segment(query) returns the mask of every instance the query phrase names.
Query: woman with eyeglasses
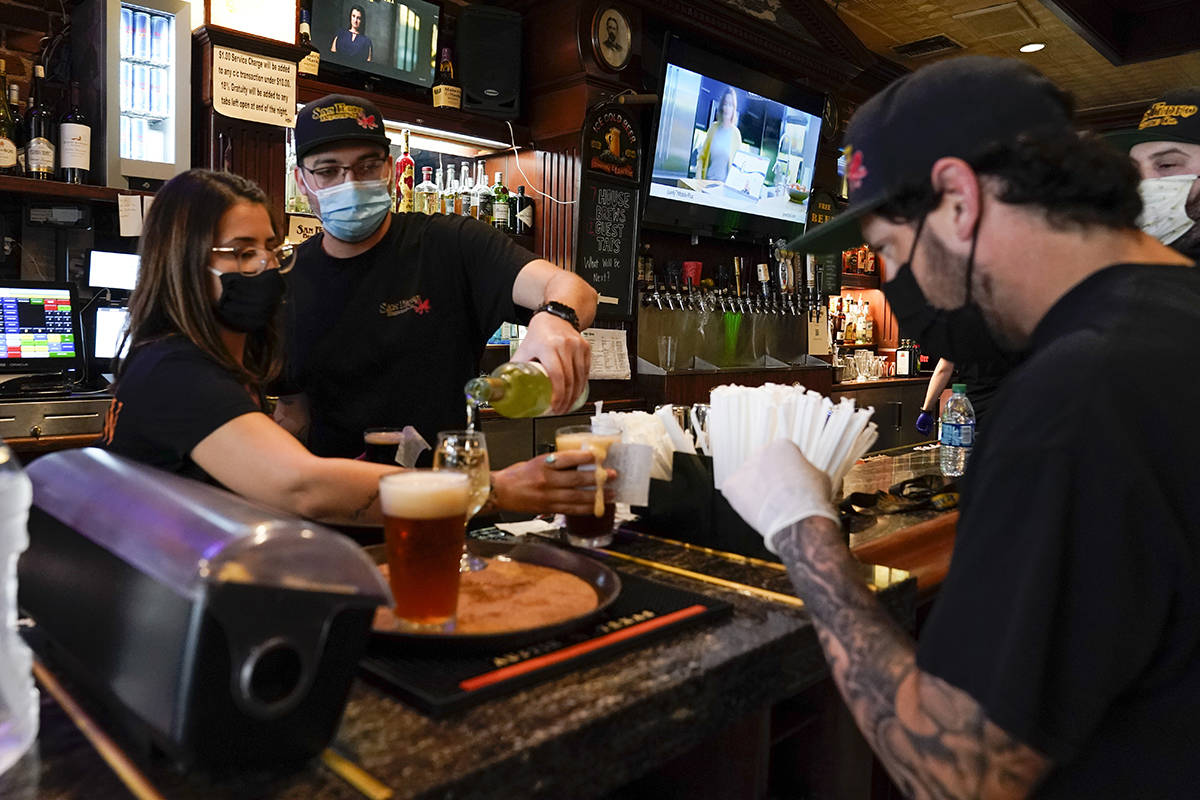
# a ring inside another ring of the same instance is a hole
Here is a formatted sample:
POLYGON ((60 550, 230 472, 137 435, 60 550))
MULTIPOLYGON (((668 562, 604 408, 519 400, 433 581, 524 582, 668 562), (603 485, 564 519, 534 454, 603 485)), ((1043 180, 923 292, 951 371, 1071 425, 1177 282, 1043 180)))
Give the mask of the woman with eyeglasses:
POLYGON ((265 413, 262 387, 280 372, 279 312, 284 292, 283 274, 293 265, 292 247, 282 243, 265 194, 253 182, 229 173, 194 169, 172 178, 159 191, 145 221, 140 245, 141 265, 137 286, 132 295, 128 331, 129 353, 118 366, 115 393, 101 441, 112 452, 177 473, 212 481, 244 496, 303 516, 339 524, 379 524, 378 477, 397 468, 348 459, 316 457, 265 413))

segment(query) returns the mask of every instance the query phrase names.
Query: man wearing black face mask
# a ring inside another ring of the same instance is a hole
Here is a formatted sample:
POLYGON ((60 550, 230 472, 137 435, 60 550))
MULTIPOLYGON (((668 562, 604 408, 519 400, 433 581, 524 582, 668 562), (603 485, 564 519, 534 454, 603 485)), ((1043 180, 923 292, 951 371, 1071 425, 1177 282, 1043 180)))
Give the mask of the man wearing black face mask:
POLYGON ((1125 154, 1073 130, 1070 98, 1019 60, 970 57, 940 62, 899 80, 862 106, 848 127, 850 207, 844 215, 790 245, 791 250, 834 250, 820 242, 861 224, 860 236, 884 256, 885 290, 902 332, 957 363, 1029 351, 1007 378, 992 405, 989 430, 968 463, 953 560, 935 606, 915 646, 864 588, 831 504, 830 482, 789 441, 776 442, 750 460, 720 488, 732 505, 782 558, 813 619, 836 680, 865 737, 906 794, 924 797, 1191 797, 1200 778, 1194 722, 1184 710, 1200 707, 1200 517, 1194 511, 1200 427, 1189 423, 1200 396, 1192 349, 1200 326, 1200 275, 1185 258, 1139 230, 1138 176, 1125 154), (1144 392, 1146 373, 1167 376, 1159 392, 1144 392))

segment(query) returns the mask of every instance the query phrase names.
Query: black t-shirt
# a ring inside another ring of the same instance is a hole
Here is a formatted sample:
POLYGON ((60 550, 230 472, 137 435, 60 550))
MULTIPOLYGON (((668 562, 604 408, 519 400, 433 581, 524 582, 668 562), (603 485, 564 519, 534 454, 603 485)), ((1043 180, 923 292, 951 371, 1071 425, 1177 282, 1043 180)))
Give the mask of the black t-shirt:
POLYGON ((439 430, 460 429, 465 425, 464 383, 477 375, 479 360, 488 339, 502 322, 516 318, 511 288, 520 270, 537 257, 491 227, 465 216, 394 214, 385 237, 367 252, 348 259, 335 259, 323 251, 320 234, 300 245, 296 267, 288 274, 287 389, 308 393, 311 418, 308 446, 315 455, 353 457, 363 452, 362 433, 368 427, 413 425, 432 445, 439 430))
POLYGON ((1195 503, 1200 487, 1200 428, 1193 419, 1200 402, 1195 346, 1200 328, 1200 271, 1187 267, 1118 265, 1093 274, 1058 301, 1035 329, 1031 356, 1009 375, 992 405, 989 429, 969 461, 952 564, 918 646, 918 666, 972 695, 996 724, 1056 762, 1038 796, 1172 798, 1194 796, 1200 783, 1200 731, 1194 714, 1200 707, 1200 514, 1195 503))
POLYGON ((953 382, 966 383, 966 394, 971 403, 976 415, 977 429, 982 427, 984 418, 988 416, 993 399, 998 391, 1002 381, 1012 369, 1016 359, 1012 363, 998 360, 961 365, 956 365, 953 375, 953 382))
POLYGON ((182 336, 174 336, 140 346, 129 355, 117 384, 102 439, 103 446, 115 453, 163 469, 207 481, 212 480, 190 457, 191 450, 218 427, 243 414, 259 412, 259 405, 251 391, 233 374, 182 336))

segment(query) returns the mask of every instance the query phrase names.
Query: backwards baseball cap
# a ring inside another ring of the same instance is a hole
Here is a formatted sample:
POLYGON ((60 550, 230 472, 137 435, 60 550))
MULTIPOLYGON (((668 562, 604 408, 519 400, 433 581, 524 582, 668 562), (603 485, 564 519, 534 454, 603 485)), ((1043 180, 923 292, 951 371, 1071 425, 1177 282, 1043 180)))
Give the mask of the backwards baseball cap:
POLYGON ((903 188, 928 182, 933 164, 942 157, 958 157, 968 161, 994 144, 1014 142, 1024 134, 1072 132, 1070 101, 1046 77, 1021 60, 994 57, 970 56, 941 61, 898 79, 861 106, 850 120, 844 142, 849 202, 847 209, 826 223, 813 227, 788 245, 789 251, 822 253, 837 252, 863 242, 859 220, 897 195, 903 188))
POLYGON ((1155 141, 1169 141, 1200 144, 1200 87, 1190 87, 1170 91, 1154 101, 1146 108, 1136 129, 1116 132, 1105 137, 1118 148, 1127 150, 1140 143, 1155 141))
POLYGON ((295 128, 297 159, 301 159, 318 147, 333 143, 360 141, 376 143, 386 148, 390 148, 390 142, 385 132, 383 118, 374 104, 367 100, 356 96, 334 94, 323 97, 304 106, 297 116, 295 128))

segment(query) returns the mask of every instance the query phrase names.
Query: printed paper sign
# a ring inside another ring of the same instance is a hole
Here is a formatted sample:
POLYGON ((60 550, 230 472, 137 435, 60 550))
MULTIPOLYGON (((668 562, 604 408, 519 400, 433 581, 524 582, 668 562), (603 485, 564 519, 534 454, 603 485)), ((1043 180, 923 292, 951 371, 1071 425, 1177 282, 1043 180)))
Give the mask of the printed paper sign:
POLYGON ((285 127, 295 127, 297 67, 293 62, 269 58, 224 47, 213 47, 213 106, 217 112, 229 117, 285 127))
POLYGON ((320 220, 316 216, 288 215, 288 233, 287 240, 293 244, 299 244, 323 230, 320 220))
POLYGON ((589 379, 604 379, 631 380, 631 375, 625 330, 590 328, 582 331, 582 336, 591 345, 591 368, 589 374, 589 379))

